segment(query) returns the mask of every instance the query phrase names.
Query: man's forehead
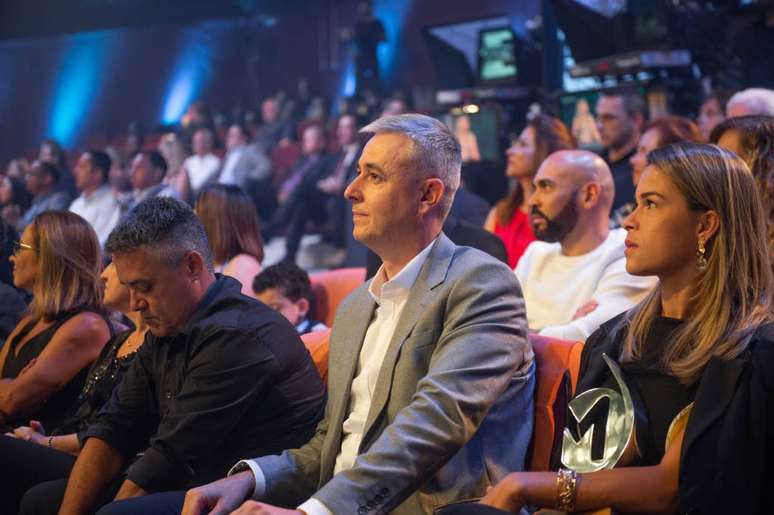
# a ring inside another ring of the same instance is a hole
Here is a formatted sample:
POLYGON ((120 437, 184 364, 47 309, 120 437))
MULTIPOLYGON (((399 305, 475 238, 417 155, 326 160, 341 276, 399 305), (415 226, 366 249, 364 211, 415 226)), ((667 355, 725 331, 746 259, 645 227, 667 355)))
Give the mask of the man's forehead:
POLYGON ((142 280, 148 280, 165 273, 169 273, 168 267, 166 267, 158 253, 144 247, 139 248, 129 251, 114 253, 113 260, 119 280, 123 283, 129 283, 142 280))
POLYGON ((366 145, 361 156, 360 163, 362 167, 370 162, 383 166, 386 163, 392 162, 397 163, 406 159, 411 149, 411 141, 407 136, 397 133, 384 133, 373 136, 366 145))

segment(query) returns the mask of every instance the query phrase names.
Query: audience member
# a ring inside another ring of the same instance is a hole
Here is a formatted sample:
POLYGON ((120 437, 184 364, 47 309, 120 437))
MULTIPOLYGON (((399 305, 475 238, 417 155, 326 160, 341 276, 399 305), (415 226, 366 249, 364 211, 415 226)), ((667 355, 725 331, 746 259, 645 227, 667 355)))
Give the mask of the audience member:
POLYGON ((736 93, 731 97, 726 106, 726 117, 728 118, 752 115, 774 116, 774 90, 759 88, 750 88, 736 93))
POLYGON ((358 126, 356 116, 345 114, 339 118, 336 132, 338 144, 340 148, 339 153, 333 159, 332 172, 326 177, 318 181, 316 185, 317 189, 327 195, 327 204, 329 215, 333 221, 333 243, 339 247, 344 247, 347 243, 347 239, 351 237, 347 229, 347 222, 351 215, 351 208, 342 195, 348 182, 356 176, 358 159, 362 150, 362 145, 358 137, 358 126))
MULTIPOLYGON (((83 446, 70 475, 59 513, 89 513, 114 497, 118 503, 103 507, 102 513, 153 513, 155 501, 173 500, 182 505, 184 492, 168 492, 194 486, 220 477, 241 453, 272 454, 308 441, 323 413, 325 392, 311 358, 292 327, 283 317, 255 300, 240 294, 240 285, 232 278, 214 275, 208 241, 203 226, 189 206, 170 198, 151 198, 139 204, 112 232, 105 249, 112 253, 118 277, 130 289, 131 309, 138 312, 149 328, 145 340, 117 390, 82 436, 83 446), (139 451, 143 454, 129 463, 128 459, 139 451), (168 493, 145 497, 154 491, 168 493)), ((62 493, 50 490, 48 499, 36 498, 36 504, 56 513, 62 493)))
POLYGON ((0 216, 9 220, 16 219, 30 207, 31 201, 30 195, 26 188, 24 179, 8 175, 4 176, 0 176, 0 216))
POLYGON ((178 199, 179 195, 177 191, 162 182, 167 171, 167 162, 159 152, 152 151, 138 153, 132 161, 130 175, 132 187, 132 193, 120 196, 119 200, 122 204, 124 212, 128 211, 144 200, 155 197, 169 197, 178 199))
POLYGON ((631 167, 629 160, 635 152, 640 138, 642 127, 647 118, 647 109, 643 98, 635 92, 622 90, 620 91, 604 92, 599 98, 596 104, 597 127, 599 132, 601 142, 605 150, 603 157, 610 167, 615 185, 616 196, 613 202, 613 209, 617 209, 623 205, 634 200, 634 189, 631 179, 631 167))
POLYGON ((323 130, 319 125, 311 125, 304 130, 302 141, 302 158, 291 173, 290 177, 281 185, 278 195, 280 206, 265 230, 268 235, 275 233, 279 228, 287 227, 284 260, 294 261, 308 220, 324 221, 327 217, 326 206, 326 196, 317 188, 317 184, 331 173, 331 161, 325 151, 325 138, 323 130))
POLYGON ((512 142, 506 153, 507 159, 506 176, 514 180, 514 187, 511 193, 492 209, 484 226, 488 230, 496 234, 502 239, 508 254, 508 263, 511 268, 515 267, 527 247, 535 238, 527 215, 529 208, 527 201, 534 190, 533 179, 542 162, 551 154, 559 150, 567 150, 576 148, 573 139, 568 129, 559 119, 543 115, 539 115, 530 120, 517 139, 512 142))
POLYGON ((25 230, 11 259, 14 266, 14 286, 34 293, 28 314, 21 319, 0 352, 0 423, 5 427, 18 425, 30 419, 38 420, 46 427, 57 428, 69 415, 85 379, 87 368, 97 357, 110 336, 111 330, 103 312, 99 276, 101 265, 100 248, 93 229, 80 216, 64 211, 41 212, 25 230))
POLYGON ((479 149, 477 137, 475 133, 471 128, 470 118, 466 115, 461 115, 455 119, 454 125, 455 137, 460 141, 463 162, 474 161, 481 161, 481 154, 479 149))
POLYGON ((273 98, 268 98, 261 104, 261 111, 262 125, 256 128, 254 140, 259 146, 263 152, 269 155, 274 148, 278 145, 284 146, 290 143, 293 136, 293 130, 291 124, 281 118, 281 107, 279 102, 273 98))
POLYGON ((177 199, 190 200, 191 194, 191 189, 189 177, 183 165, 187 157, 185 143, 174 133, 167 133, 160 139, 157 150, 163 156, 167 163, 167 172, 164 178, 164 183, 178 193, 177 199))
POLYGON ((18 235, 11 225, 0 215, 0 282, 9 285, 13 285, 13 276, 10 258, 12 255, 19 239, 18 235))
POLYGON ((255 206, 252 201, 242 189, 235 185, 209 184, 202 189, 196 201, 195 210, 205 229, 212 252, 215 272, 235 278, 242 284, 241 290, 244 295, 251 296, 253 279, 261 270, 261 263, 264 257, 263 241, 260 233, 255 206))
POLYGON ((187 172, 192 194, 195 196, 204 185, 217 179, 217 175, 221 165, 221 160, 216 155, 212 153, 214 142, 212 130, 205 128, 199 128, 193 135, 192 144, 193 154, 185 160, 183 166, 187 172))
MULTIPOLYGON (((603 325, 584 345, 578 392, 618 385, 603 357, 616 361, 630 393, 634 409, 623 414, 634 428, 628 441, 609 433, 589 445, 578 440, 575 464, 592 467, 593 456, 624 451, 611 470, 513 473, 485 496, 484 504, 517 513, 525 505, 555 508, 568 512, 610 508, 615 512, 658 513, 771 513, 774 508, 769 486, 770 443, 774 433, 770 417, 770 382, 774 374, 774 338, 771 267, 766 249, 764 217, 752 177, 741 159, 716 147, 687 143, 654 150, 638 187, 638 209, 623 223, 628 231, 627 270, 636 275, 657 275, 659 286, 637 307, 603 325)), ((604 426, 611 410, 591 413, 578 424, 583 428, 604 426)), ((493 510, 478 511, 476 504, 446 513, 500 513, 493 510)))
POLYGON ((763 207, 767 228, 767 235, 769 250, 774 262, 774 117, 768 116, 744 116, 729 119, 716 127, 711 136, 711 141, 735 153, 742 158, 749 167, 753 175, 763 207))
POLYGON ((18 290, 13 287, 13 277, 11 269, 11 263, 9 259, 18 240, 18 236, 10 225, 9 226, 0 215, 0 349, 26 311, 27 305, 24 298, 18 290))
POLYGON ((227 130, 226 144, 227 152, 217 181, 222 184, 234 184, 246 190, 248 181, 263 181, 269 177, 271 170, 271 163, 264 153, 254 144, 249 144, 249 135, 246 128, 240 124, 232 124, 227 130))
POLYGON ((42 162, 51 164, 59 170, 59 174, 56 185, 58 189, 63 190, 73 198, 77 193, 74 180, 69 168, 67 156, 65 151, 57 141, 50 139, 42 141, 39 151, 38 160, 42 162))
MULTIPOLYGON (((647 124, 644 129, 635 154, 629 159, 632 170, 632 183, 636 187, 643 171, 647 164, 647 154, 655 149, 682 141, 699 143, 705 141, 698 126, 692 121, 684 117, 668 115, 657 119, 647 124)), ((619 227, 622 222, 635 208, 635 201, 623 205, 614 211, 611 217, 612 226, 619 227)))
MULTIPOLYGON (((112 337, 90 369, 86 380, 77 400, 77 407, 70 418, 57 428, 43 426, 39 421, 33 420, 28 425, 17 427, 5 437, 0 437, 0 481, 3 485, 3 495, 0 499, 0 513, 19 513, 19 502, 25 492, 36 485, 50 481, 65 482, 82 446, 81 438, 84 432, 110 398, 114 388, 118 385, 144 340, 147 327, 138 313, 130 309, 129 290, 118 281, 115 265, 111 264, 102 273, 104 305, 109 309, 119 311, 131 321, 135 328, 118 333, 112 337)), ((36 499, 46 497, 45 490, 55 485, 46 484, 38 487, 27 495, 27 504, 36 499)))
MULTIPOLYGON (((344 192, 354 206, 355 236, 382 257, 384 264, 375 278, 354 291, 339 308, 330 342, 329 405, 315 437, 301 448, 237 464, 230 478, 188 492, 183 513, 196 514, 216 506, 225 512, 236 509, 247 497, 298 508, 294 513, 431 513, 434 507, 453 500, 479 495, 509 467, 522 468, 531 432, 534 367, 518 285, 507 267, 475 249, 454 246, 440 231, 459 182, 460 146, 448 128, 435 119, 420 115, 406 115, 379 119, 362 130, 376 135, 364 146, 357 177, 344 192)), ((270 506, 248 501, 244 510, 270 506)))
POLYGON ((725 107, 730 97, 730 93, 723 90, 718 90, 708 94, 703 100, 699 110, 699 115, 697 121, 704 142, 708 142, 712 131, 717 125, 725 120, 725 107))
POLYGON ((390 98, 385 101, 383 105, 383 110, 380 117, 390 116, 394 116, 408 113, 408 107, 406 101, 400 98, 390 98))
POLYGON ((41 213, 48 210, 66 210, 69 206, 72 199, 69 193, 60 189, 58 185, 61 172, 56 166, 47 162, 35 161, 25 176, 25 186, 27 191, 32 197, 32 202, 30 206, 24 213, 14 212, 7 213, 7 219, 10 223, 15 224, 17 230, 21 232, 41 213))
POLYGON ((24 178, 26 171, 30 168, 30 164, 28 160, 24 158, 17 158, 10 161, 6 169, 5 175, 8 177, 15 178, 21 180, 24 178))
POLYGON ((654 285, 654 278, 635 277, 626 272, 624 252, 625 230, 608 230, 608 219, 615 192, 610 170, 600 157, 590 151, 557 151, 544 161, 534 179, 535 190, 529 199, 531 225, 538 239, 525 252, 515 270, 516 275, 522 285, 530 329, 544 335, 573 340, 584 340, 604 322, 638 303, 654 285))
POLYGON ((256 298, 271 308, 281 313, 296 329, 299 335, 328 329, 324 323, 310 319, 309 315, 312 309, 314 299, 308 274, 294 263, 282 262, 268 267, 256 276, 252 284, 253 293, 256 298))
POLYGON ((111 165, 111 160, 105 152, 91 150, 82 154, 75 168, 76 188, 82 193, 70 204, 70 211, 79 215, 92 225, 96 233, 101 247, 105 242, 109 234, 118 222, 121 212, 121 206, 112 191, 109 184, 109 176, 111 165))

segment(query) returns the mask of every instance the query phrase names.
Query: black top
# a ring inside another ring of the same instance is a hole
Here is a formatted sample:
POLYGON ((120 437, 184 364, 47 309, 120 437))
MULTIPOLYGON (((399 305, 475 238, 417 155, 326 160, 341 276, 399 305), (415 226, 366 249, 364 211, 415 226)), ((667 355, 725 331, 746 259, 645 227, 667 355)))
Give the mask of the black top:
POLYGON ((118 334, 106 344, 100 355, 91 368, 84 385, 77 399, 78 407, 76 413, 51 434, 66 434, 85 431, 90 423, 95 419, 99 411, 110 398, 114 388, 119 384, 135 355, 136 351, 118 358, 117 354, 119 349, 133 331, 129 330, 118 334))
MULTIPOLYGON (((681 448, 679 486, 680 513, 704 514, 725 513, 774 513, 774 476, 769 470, 774 460, 774 338, 774 324, 769 323, 757 328, 750 336, 746 351, 736 358, 729 360, 711 359, 702 373, 695 392, 694 403, 685 431, 681 448)), ((609 371, 600 356, 603 352, 612 357, 619 355, 627 314, 625 313, 603 324, 586 342, 581 361, 581 377, 578 384, 579 392, 598 384, 609 371)))
POLYGON ((144 449, 144 453, 127 469, 127 477, 149 492, 187 488, 223 477, 232 465, 245 456, 265 455, 300 446, 309 440, 323 414, 326 396, 324 387, 308 352, 291 324, 281 315, 256 300, 240 294, 241 284, 232 278, 219 275, 185 326, 176 336, 160 337, 149 334, 110 400, 84 434, 84 438, 98 437, 129 457, 144 449))
MULTIPOLYGON (((60 389, 51 395, 42 406, 32 413, 27 412, 21 417, 6 421, 8 426, 26 425, 31 420, 37 420, 41 422, 44 428, 58 428, 71 414, 77 398, 84 384, 89 367, 85 367, 60 389)), ((2 374, 2 379, 15 379, 29 363, 40 355, 47 346, 54 335, 64 323, 80 313, 76 312, 62 315, 53 324, 36 335, 24 344, 17 355, 16 350, 22 340, 26 337, 36 324, 37 320, 30 320, 8 344, 11 346, 7 354, 2 374)))
POLYGON ((632 177, 632 168, 629 161, 637 149, 634 149, 622 158, 614 162, 610 161, 606 151, 603 157, 610 167, 613 178, 615 187, 615 196, 612 210, 614 211, 626 204, 634 201, 635 195, 635 188, 632 177))
MULTIPOLYGON (((644 346, 645 353, 637 362, 621 364, 623 375, 632 394, 637 414, 635 431, 640 458, 630 465, 646 466, 658 464, 663 458, 668 430, 675 417, 694 400, 696 385, 688 386, 682 385, 677 378, 668 374, 661 364, 661 357, 672 335, 682 324, 681 320, 659 317, 654 320, 644 346)), ((615 380, 609 375, 600 386, 617 389, 615 380)), ((623 346, 624 335, 622 330, 618 335, 620 348, 623 346)), ((590 347, 594 347, 590 337, 590 347)), ((604 427, 603 423, 597 427, 604 427)))

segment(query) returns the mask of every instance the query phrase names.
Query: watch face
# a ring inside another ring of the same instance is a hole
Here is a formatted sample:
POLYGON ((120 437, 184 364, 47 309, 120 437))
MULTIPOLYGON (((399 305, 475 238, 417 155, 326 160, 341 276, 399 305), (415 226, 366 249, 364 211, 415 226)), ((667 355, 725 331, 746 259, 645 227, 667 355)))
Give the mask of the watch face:
POLYGON ((635 414, 631 395, 618 365, 605 354, 601 354, 618 386, 619 392, 609 388, 596 388, 588 390, 575 397, 569 404, 569 410, 574 420, 569 423, 578 428, 578 439, 575 438, 569 428, 564 429, 561 457, 562 464, 569 469, 582 473, 593 472, 605 469, 612 469, 618 462, 629 444, 633 431, 635 414), (601 456, 594 456, 592 446, 596 432, 603 429, 596 423, 584 424, 584 421, 591 412, 603 407, 606 399, 608 404, 607 413, 600 419, 605 421, 604 430, 603 450, 601 456), (583 432, 580 427, 587 427, 583 432))

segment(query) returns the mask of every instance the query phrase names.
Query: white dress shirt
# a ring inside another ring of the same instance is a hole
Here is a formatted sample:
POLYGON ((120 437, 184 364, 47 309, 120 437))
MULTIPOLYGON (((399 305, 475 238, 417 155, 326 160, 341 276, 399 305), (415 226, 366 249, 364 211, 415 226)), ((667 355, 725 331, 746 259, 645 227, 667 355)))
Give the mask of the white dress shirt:
POLYGON ((218 181, 221 184, 238 184, 237 178, 235 172, 236 167, 238 163, 246 149, 246 145, 241 145, 227 152, 224 161, 223 167, 222 167, 218 181))
POLYGON ((104 245, 110 233, 117 224, 120 218, 121 212, 121 206, 117 199, 113 194, 109 185, 104 185, 89 194, 84 192, 72 202, 69 209, 70 211, 83 217, 94 229, 97 235, 100 245, 104 245))
MULTIPOLYGON (((373 394, 378 376, 386 353, 411 290, 437 238, 418 254, 392 279, 388 281, 383 264, 375 275, 369 287, 369 291, 377 306, 365 335, 359 358, 357 371, 351 387, 350 402, 350 414, 344 422, 341 447, 335 463, 334 474, 353 467, 365 429, 365 422, 370 409, 373 394)), ((266 479, 259 466, 252 460, 246 460, 236 465, 246 464, 254 474, 256 484, 252 499, 260 500, 265 490, 266 479)), ((334 515, 323 503, 311 497, 297 508, 310 515, 334 515)))
POLYGON ((193 155, 187 158, 184 163, 184 167, 188 174, 191 188, 193 192, 196 192, 218 173, 221 164, 221 160, 213 154, 207 154, 203 156, 193 155))

